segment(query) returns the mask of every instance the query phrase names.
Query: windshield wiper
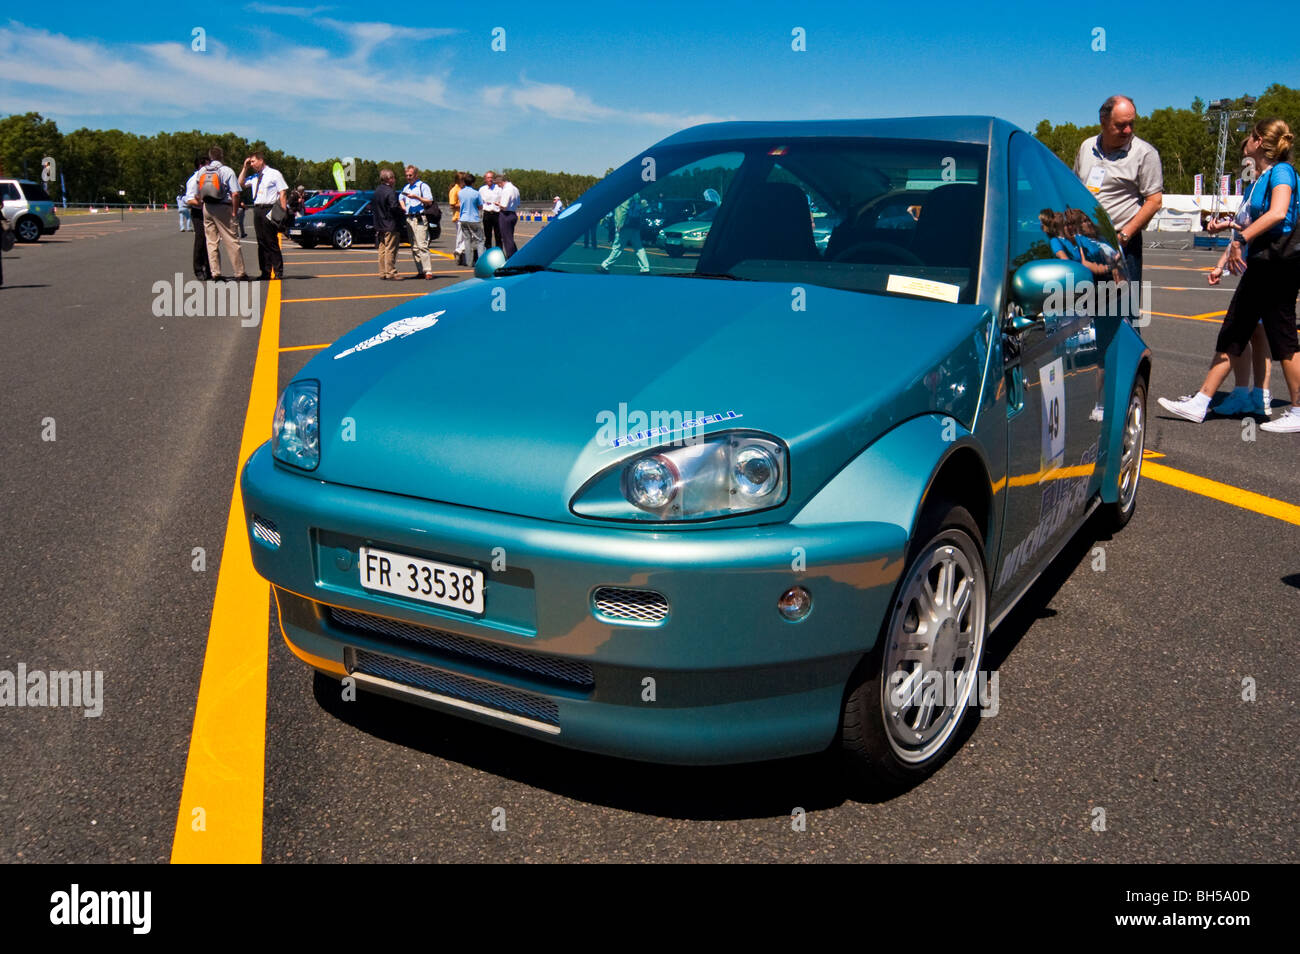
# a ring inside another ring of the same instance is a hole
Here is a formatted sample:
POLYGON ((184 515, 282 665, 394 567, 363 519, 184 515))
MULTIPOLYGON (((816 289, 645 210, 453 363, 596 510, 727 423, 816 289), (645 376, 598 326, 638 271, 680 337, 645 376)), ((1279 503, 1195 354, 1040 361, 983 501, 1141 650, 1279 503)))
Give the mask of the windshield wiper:
POLYGON ((561 270, 555 269, 548 266, 537 264, 528 264, 530 265, 503 266, 494 272, 494 276, 530 273, 545 271, 555 272, 559 273, 561 270))
POLYGON ((670 272, 668 273, 660 273, 660 277, 687 278, 716 279, 739 281, 754 281, 754 279, 746 278, 727 273, 693 272, 670 272))

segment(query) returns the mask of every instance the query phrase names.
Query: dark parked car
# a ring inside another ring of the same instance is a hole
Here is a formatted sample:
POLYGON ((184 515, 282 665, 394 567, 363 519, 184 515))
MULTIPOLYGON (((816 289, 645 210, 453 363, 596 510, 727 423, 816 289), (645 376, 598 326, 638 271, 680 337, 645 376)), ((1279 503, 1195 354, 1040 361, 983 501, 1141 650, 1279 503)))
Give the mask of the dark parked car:
MULTIPOLYGON (((342 198, 327 209, 310 216, 300 216, 289 230, 289 237, 304 248, 312 248, 319 244, 327 243, 338 249, 347 249, 356 244, 376 244, 376 235, 371 204, 374 191, 358 191, 342 198)), ((429 221, 429 241, 440 238, 440 224, 435 218, 429 221)))

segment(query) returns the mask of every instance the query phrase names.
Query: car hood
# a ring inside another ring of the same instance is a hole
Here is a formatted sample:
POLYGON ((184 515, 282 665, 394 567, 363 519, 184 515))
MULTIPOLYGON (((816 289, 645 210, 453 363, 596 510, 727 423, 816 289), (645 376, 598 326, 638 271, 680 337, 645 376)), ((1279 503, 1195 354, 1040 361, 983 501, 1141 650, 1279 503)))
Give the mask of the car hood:
POLYGON ((647 440, 613 448, 610 442, 656 423, 655 414, 693 419, 717 413, 726 420, 701 429, 704 435, 726 427, 756 428, 784 440, 791 451, 791 497, 769 520, 793 513, 860 450, 897 423, 928 411, 941 411, 969 424, 978 399, 989 325, 987 308, 808 287, 802 291, 776 283, 540 273, 489 281, 471 280, 400 306, 355 329, 314 358, 297 377, 321 381, 321 463, 314 475, 322 480, 502 512, 577 522, 568 506, 576 490, 601 471, 646 450, 647 440))

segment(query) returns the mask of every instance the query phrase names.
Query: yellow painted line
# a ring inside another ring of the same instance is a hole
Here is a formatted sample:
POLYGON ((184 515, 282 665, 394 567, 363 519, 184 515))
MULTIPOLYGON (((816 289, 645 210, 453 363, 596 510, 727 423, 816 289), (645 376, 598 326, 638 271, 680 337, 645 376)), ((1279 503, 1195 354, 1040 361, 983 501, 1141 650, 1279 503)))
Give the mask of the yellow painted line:
POLYGON ((420 297, 428 292, 425 291, 409 293, 396 293, 369 295, 310 298, 284 299, 282 304, 313 302, 348 300, 377 299, 399 297, 420 297))
POLYGON ((1226 310, 1199 314, 1197 315, 1185 316, 1191 319, 1200 320, 1218 318, 1226 316, 1226 310))
POLYGON ((278 349, 280 353, 309 350, 317 350, 329 347, 331 344, 324 344, 295 346, 281 347, 278 349))
MULTIPOLYGON (((1155 265, 1143 266, 1152 269, 1175 270, 1179 270, 1203 272, 1208 272, 1212 270, 1211 266, 1196 267, 1176 266, 1155 265)), ((1189 261, 1185 259, 1179 259, 1182 261, 1189 261)))
POLYGON ((1155 459, 1165 457, 1166 455, 1160 452, 1149 450, 1144 450, 1143 455, 1143 460, 1155 459))
MULTIPOLYGON (((1148 311, 1143 314, 1164 317, 1189 320, 1207 321, 1217 323, 1217 319, 1204 316, 1193 316, 1164 313, 1152 311, 1148 311)), ((1225 313, 1219 312, 1220 316, 1225 313)))
POLYGON ((1144 461, 1141 472, 1144 477, 1241 508, 1296 525, 1300 525, 1300 506, 1282 501, 1150 461, 1144 461))
MULTIPOLYGON (((314 275, 315 278, 328 278, 361 277, 379 279, 379 272, 367 272, 363 273, 335 273, 314 275)), ((439 270, 432 273, 436 277, 442 275, 450 275, 460 272, 472 272, 472 268, 456 268, 439 270)), ((403 273, 405 280, 421 280, 416 273, 403 273)))
POLYGON ((268 644, 265 622, 269 584, 254 571, 239 484, 243 461, 266 439, 277 399, 281 282, 269 282, 227 524, 172 851, 172 863, 260 863, 262 851, 268 644))

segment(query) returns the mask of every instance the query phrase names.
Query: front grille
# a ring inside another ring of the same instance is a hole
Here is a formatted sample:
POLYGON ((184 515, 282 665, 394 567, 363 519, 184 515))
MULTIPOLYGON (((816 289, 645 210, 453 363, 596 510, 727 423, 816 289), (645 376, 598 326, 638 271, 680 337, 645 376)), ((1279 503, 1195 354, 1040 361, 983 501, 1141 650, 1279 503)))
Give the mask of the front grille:
POLYGON ((654 591, 608 587, 601 587, 596 590, 592 597, 597 615, 612 620, 621 620, 646 623, 660 623, 668 616, 669 608, 667 599, 661 594, 654 591))
POLYGON ((476 662, 487 663, 525 678, 538 676, 580 689, 590 689, 595 685, 591 667, 582 662, 500 646, 432 628, 340 608, 330 608, 331 622, 339 627, 387 637, 391 639, 431 648, 449 655, 476 662))
POLYGON ((281 536, 275 524, 272 521, 254 514, 252 521, 252 535, 273 548, 278 548, 281 543, 281 536))
POLYGON ((356 650, 353 671, 526 718, 554 726, 559 726, 558 705, 549 699, 506 687, 482 682, 416 663, 362 650, 356 650))

